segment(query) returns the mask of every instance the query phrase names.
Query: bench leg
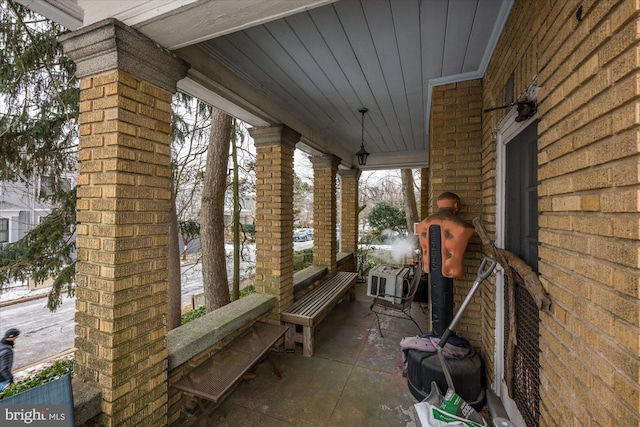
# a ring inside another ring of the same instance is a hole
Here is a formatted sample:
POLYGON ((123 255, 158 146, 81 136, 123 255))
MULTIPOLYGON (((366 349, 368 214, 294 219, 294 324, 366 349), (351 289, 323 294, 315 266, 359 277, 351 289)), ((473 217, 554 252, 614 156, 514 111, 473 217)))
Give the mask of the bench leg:
POLYGON ((288 328, 285 334, 285 349, 295 349, 295 337, 294 339, 296 325, 289 323, 285 323, 285 324, 288 328))
POLYGON ((308 326, 303 326, 303 355, 310 358, 313 354, 314 348, 313 349, 314 336, 313 338, 314 333, 313 328, 308 326))
POLYGON ((183 393, 195 399, 197 403, 200 413, 196 419, 196 423, 205 418, 207 426, 213 426, 213 420, 211 419, 209 414, 212 410, 207 408, 207 404, 204 402, 202 398, 187 393, 183 393))
POLYGON ((356 290, 355 285, 352 285, 349 290, 350 297, 350 301, 352 301, 352 302, 356 300, 356 290))
POLYGON ((278 379, 282 380, 282 376, 273 359, 270 352, 267 352, 267 358, 269 361, 271 365, 274 372, 278 378, 278 379))

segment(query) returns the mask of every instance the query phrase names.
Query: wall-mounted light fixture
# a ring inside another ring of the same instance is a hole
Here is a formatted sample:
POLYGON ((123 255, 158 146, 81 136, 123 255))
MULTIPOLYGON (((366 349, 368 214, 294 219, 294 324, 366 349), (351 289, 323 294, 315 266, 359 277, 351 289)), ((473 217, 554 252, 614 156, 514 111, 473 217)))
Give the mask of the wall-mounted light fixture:
POLYGON ((529 101, 525 98, 526 99, 517 103, 517 116, 514 121, 518 122, 525 121, 534 115, 537 111, 537 103, 534 101, 529 101))
POLYGON ((358 160, 358 164, 361 166, 366 165, 367 157, 371 154, 367 152, 364 147, 364 116, 368 109, 364 108, 358 111, 362 114, 361 131, 361 148, 356 154, 358 160))
POLYGON ((517 115, 515 119, 516 122, 520 122, 528 119, 534 115, 537 111, 537 102, 532 100, 531 101, 525 96, 520 100, 516 102, 501 106, 485 109, 484 112, 496 111, 495 110, 508 108, 513 106, 517 106, 517 115))

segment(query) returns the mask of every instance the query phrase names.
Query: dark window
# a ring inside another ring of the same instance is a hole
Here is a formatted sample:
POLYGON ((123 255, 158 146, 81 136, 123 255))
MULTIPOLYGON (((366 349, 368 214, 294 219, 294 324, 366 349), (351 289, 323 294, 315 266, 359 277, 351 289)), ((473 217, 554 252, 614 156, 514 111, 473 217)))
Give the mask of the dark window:
POLYGON ((52 195, 55 183, 53 177, 49 176, 42 176, 40 182, 40 189, 39 193, 40 197, 44 197, 52 195))
POLYGON ((7 219, 0 219, 0 243, 4 243, 9 241, 9 220, 7 219))
MULTIPOLYGON (((505 228, 505 248, 520 257, 537 273, 538 267, 538 220, 537 171, 538 167, 537 152, 537 122, 530 125, 506 145, 505 228)), ((510 334, 509 325, 517 325, 516 334, 517 344, 512 360, 505 360, 507 364, 513 368, 513 394, 515 402, 528 427, 538 426, 539 420, 539 314, 534 301, 522 283, 507 285, 515 287, 515 322, 508 318, 510 303, 507 291, 505 297, 505 337, 510 334)))
POLYGON ((372 281, 370 293, 373 295, 378 295, 378 277, 376 276, 372 276, 371 279, 372 281))
POLYGON ((67 178, 58 178, 56 181, 56 178, 52 176, 41 176, 40 182, 39 197, 46 197, 51 196, 58 191, 69 191, 71 188, 71 181, 67 178))
POLYGON ((506 205, 505 218, 506 230, 505 248, 522 258, 537 273, 538 259, 538 241, 537 152, 537 122, 530 125, 522 132, 506 145, 506 205))
POLYGON ((380 284, 379 291, 378 295, 385 295, 386 293, 386 278, 382 278, 381 276, 380 280, 380 284))

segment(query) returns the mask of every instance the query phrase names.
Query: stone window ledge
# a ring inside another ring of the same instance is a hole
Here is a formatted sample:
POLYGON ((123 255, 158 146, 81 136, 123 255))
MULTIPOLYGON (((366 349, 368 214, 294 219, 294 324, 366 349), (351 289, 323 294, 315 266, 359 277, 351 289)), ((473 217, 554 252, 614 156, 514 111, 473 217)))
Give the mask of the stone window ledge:
POLYGON ((275 307, 276 298, 270 295, 255 293, 240 299, 168 332, 168 369, 171 371, 205 350, 211 347, 251 322, 261 317, 275 307))
POLYGON ((318 281, 325 276, 328 272, 328 268, 321 266, 310 266, 293 274, 293 283, 294 295, 296 295, 300 292, 307 288, 318 281))
POLYGON ((89 420, 97 416, 101 413, 102 395, 101 391, 96 387, 77 379, 72 379, 72 387, 74 410, 74 422, 75 426, 80 426, 89 420))
POLYGON ((349 252, 341 252, 336 255, 337 260, 337 265, 340 270, 340 267, 352 260, 353 260, 355 255, 353 253, 349 252))
MULTIPOLYGON (((317 282, 328 274, 328 268, 323 266, 310 266, 293 274, 293 281, 294 295, 298 295, 302 291, 317 282)), ((347 252, 341 252, 337 254, 337 262, 338 270, 342 271, 342 267, 352 260, 355 256, 351 253, 347 252)))

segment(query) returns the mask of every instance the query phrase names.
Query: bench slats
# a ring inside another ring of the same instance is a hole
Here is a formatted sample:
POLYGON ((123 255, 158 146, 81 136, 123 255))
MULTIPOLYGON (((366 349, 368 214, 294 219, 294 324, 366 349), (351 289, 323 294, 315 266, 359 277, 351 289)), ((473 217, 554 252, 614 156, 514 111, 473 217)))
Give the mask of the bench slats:
POLYGON ((253 326, 232 341, 224 348, 199 365, 184 377, 171 386, 187 393, 216 403, 241 377, 246 371, 259 361, 286 332, 287 326, 269 324, 262 322, 256 322, 253 326))
MULTIPOLYGON (((285 344, 288 348, 292 348, 295 342, 301 342, 303 346, 303 355, 309 357, 313 355, 314 328, 330 311, 355 284, 357 279, 357 273, 351 272, 338 272, 336 275, 319 284, 307 294, 281 313, 281 321, 290 328, 285 337, 285 344), (302 325, 303 333, 295 332, 296 325, 302 325)), ((352 297, 356 296, 352 292, 352 297)))
POLYGON ((355 282, 357 278, 357 273, 343 272, 338 272, 334 277, 320 284, 303 297, 281 313, 281 320, 285 322, 308 326, 312 326, 316 321, 319 322, 325 316, 319 316, 327 307, 331 308, 349 289, 355 282))

